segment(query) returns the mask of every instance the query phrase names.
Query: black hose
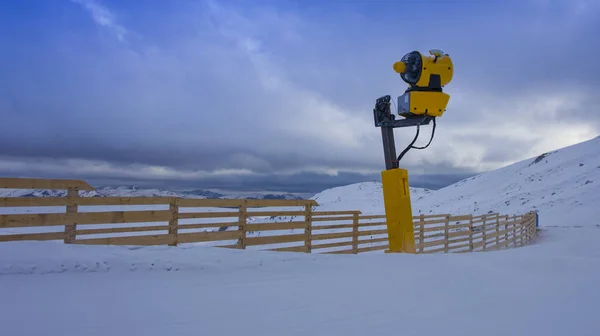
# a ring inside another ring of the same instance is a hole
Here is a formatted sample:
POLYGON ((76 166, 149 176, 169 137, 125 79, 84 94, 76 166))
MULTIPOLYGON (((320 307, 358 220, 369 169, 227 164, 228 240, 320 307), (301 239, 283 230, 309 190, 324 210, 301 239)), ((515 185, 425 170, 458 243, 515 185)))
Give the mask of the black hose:
POLYGON ((410 144, 404 149, 398 157, 396 161, 396 166, 400 167, 399 166, 399 163, 406 153, 411 149, 424 149, 428 147, 431 144, 434 137, 436 125, 436 119, 437 118, 433 117, 433 124, 432 133, 429 141, 427 145, 423 147, 417 147, 413 145, 416 141, 419 135, 420 131, 420 124, 421 123, 417 124, 417 131, 414 138, 410 144))

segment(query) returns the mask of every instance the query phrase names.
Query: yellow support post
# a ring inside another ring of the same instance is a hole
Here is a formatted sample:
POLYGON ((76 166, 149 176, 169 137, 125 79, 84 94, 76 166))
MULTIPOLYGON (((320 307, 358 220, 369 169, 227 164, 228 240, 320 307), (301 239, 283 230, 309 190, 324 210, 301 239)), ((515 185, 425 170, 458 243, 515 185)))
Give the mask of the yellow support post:
POLYGON ((410 191, 408 183, 408 170, 400 168, 392 169, 381 171, 384 202, 388 234, 389 246, 389 250, 384 251, 387 253, 416 253, 410 196, 410 191))

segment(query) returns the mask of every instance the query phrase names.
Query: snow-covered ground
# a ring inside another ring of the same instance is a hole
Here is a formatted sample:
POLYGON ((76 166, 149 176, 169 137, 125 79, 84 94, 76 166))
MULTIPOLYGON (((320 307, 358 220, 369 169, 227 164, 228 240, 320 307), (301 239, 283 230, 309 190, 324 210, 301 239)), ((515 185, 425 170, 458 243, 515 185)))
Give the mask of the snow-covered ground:
MULTIPOLYGON (((542 231, 533 245, 513 249, 479 253, 419 255, 382 254, 328 255, 223 249, 196 245, 145 247, 64 245, 60 242, 22 242, 0 243, 0 323, 2 335, 226 335, 492 335, 599 335, 600 269, 600 142, 598 138, 466 180, 437 191, 412 189, 414 213, 485 213, 491 211, 510 214, 539 210, 542 231)), ((383 214, 380 185, 376 183, 362 183, 328 190, 314 196, 321 205, 316 210, 361 210, 365 213, 383 214)))
POLYGON ((295 253, 244 251, 201 247, 181 248, 154 247, 133 249, 111 246, 67 246, 56 243, 0 243, 0 323, 3 335, 59 335, 63 336, 150 335, 393 335, 599 335, 600 327, 597 311, 600 300, 600 230, 588 228, 572 229, 553 228, 548 230, 534 245, 496 252, 430 255, 314 255, 295 253))

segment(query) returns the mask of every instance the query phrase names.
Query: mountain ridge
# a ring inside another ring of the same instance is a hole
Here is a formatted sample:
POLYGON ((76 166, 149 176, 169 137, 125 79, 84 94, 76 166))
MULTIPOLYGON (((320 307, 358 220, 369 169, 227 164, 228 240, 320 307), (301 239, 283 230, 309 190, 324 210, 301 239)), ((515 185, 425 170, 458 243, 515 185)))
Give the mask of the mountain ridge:
MULTIPOLYGON (((157 189, 147 188, 139 188, 135 186, 117 186, 113 187, 103 186, 90 191, 86 190, 79 191, 80 197, 172 197, 209 199, 237 199, 241 198, 254 199, 263 199, 268 200, 275 199, 296 200, 305 199, 303 197, 289 193, 254 193, 247 195, 225 194, 202 189, 180 190, 157 189)), ((26 189, 0 189, 0 197, 66 197, 66 190, 48 190, 36 189, 32 190, 26 189)))

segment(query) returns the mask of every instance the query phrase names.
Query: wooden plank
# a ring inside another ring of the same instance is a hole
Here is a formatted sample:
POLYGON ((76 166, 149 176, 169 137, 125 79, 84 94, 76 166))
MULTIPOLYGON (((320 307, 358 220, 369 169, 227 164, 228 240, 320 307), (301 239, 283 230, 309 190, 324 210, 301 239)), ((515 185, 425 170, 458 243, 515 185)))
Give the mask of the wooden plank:
MULTIPOLYGON (((449 240, 449 244, 454 244, 463 242, 467 242, 470 241, 470 237, 467 236, 466 238, 462 238, 458 239, 449 240)), ((452 246, 449 247, 452 248, 452 246)))
POLYGON ((301 246, 285 247, 281 248, 269 249, 267 251, 289 252, 307 252, 306 250, 306 246, 302 245, 301 246))
MULTIPOLYGON (((461 249, 464 248, 468 248, 470 247, 470 243, 466 243, 466 244, 457 245, 453 246, 450 246, 449 249, 450 251, 455 250, 461 249)), ((467 251, 469 251, 468 249, 467 251)))
POLYGON ((167 205, 175 201, 178 198, 172 197, 114 197, 80 197, 77 201, 77 205, 88 206, 103 206, 112 205, 116 206, 121 205, 167 205))
POLYGON ((292 234, 288 235, 266 236, 258 237, 254 237, 246 238, 246 245, 249 246, 265 245, 272 244, 285 243, 305 241, 305 234, 292 234))
POLYGON ((387 217, 384 215, 361 215, 360 217, 359 215, 359 220, 377 219, 384 219, 387 217))
POLYGON ((423 231, 426 233, 428 232, 445 231, 446 227, 444 226, 436 226, 432 227, 425 227, 423 231))
MULTIPOLYGON (((452 215, 447 213, 445 214, 440 214, 424 215, 424 219, 433 218, 437 218, 446 219, 444 218, 452 215)), ((415 219, 419 218, 419 216, 413 216, 414 220, 415 219)))
POLYGON ((316 201, 312 200, 261 200, 247 199, 247 207, 276 207, 307 206, 317 206, 319 205, 316 201))
MULTIPOLYGON (((77 205, 84 206, 131 205, 153 205, 168 204, 176 199, 172 197, 79 197, 77 200, 77 205)), ((6 197, 4 198, 0 198, 0 207, 34 207, 57 206, 67 206, 67 201, 66 197, 6 197)))
POLYGON ((181 219, 189 219, 210 218, 224 218, 239 217, 239 213, 238 211, 234 211, 218 212, 214 211, 216 212, 200 212, 196 213, 192 212, 179 213, 178 218, 181 219))
POLYGON ((75 244, 90 245, 124 245, 143 246, 162 245, 166 245, 170 242, 170 238, 168 234, 162 234, 160 235, 151 235, 139 236, 119 237, 101 238, 83 239, 79 239, 74 242, 75 244))
POLYGON ((158 226, 150 226, 128 227, 109 228, 89 229, 76 229, 76 235, 104 234, 125 233, 139 232, 154 231, 160 231, 164 230, 167 231, 170 227, 167 225, 162 225, 158 226))
POLYGON ((445 252, 446 247, 442 247, 440 248, 428 250, 426 250, 422 253, 432 253, 445 252))
POLYGON ((0 189, 33 189, 56 190, 66 190, 69 188, 74 188, 80 190, 96 190, 86 182, 81 180, 63 179, 53 179, 31 178, 4 178, 0 178, 0 189))
POLYGON ((215 207, 238 208, 244 203, 248 208, 267 207, 289 207, 318 206, 317 202, 313 200, 266 200, 244 199, 180 199, 180 207, 215 207))
POLYGON ((346 250, 334 251, 325 252, 322 254, 353 254, 353 250, 351 248, 350 250, 346 250))
POLYGON ((241 232, 237 231, 207 232, 181 233, 178 234, 178 239, 179 243, 189 243, 202 242, 215 241, 228 240, 239 239, 241 236, 241 232))
POLYGON ((470 232, 467 230, 462 231, 452 232, 448 233, 447 238, 452 238, 465 236, 469 236, 470 232))
POLYGON ((295 216, 304 216, 304 211, 248 211, 247 214, 248 217, 276 217, 295 216))
POLYGON ((335 247, 352 246, 353 245, 353 241, 342 241, 344 242, 328 243, 324 244, 320 244, 312 245, 312 249, 314 250, 315 249, 330 248, 335 247))
POLYGON ((441 219, 429 220, 425 220, 424 223, 425 225, 438 224, 444 224, 446 223, 446 219, 444 218, 439 218, 441 219))
POLYGON ((4 197, 0 199, 0 207, 41 207, 62 206, 67 206, 67 201, 66 197, 4 197))
POLYGON ((246 230, 250 232, 261 231, 286 230, 289 229, 303 229, 306 227, 306 223, 303 221, 293 221, 291 222, 265 223, 257 224, 246 224, 246 230))
POLYGON ((380 230, 370 230, 360 231, 358 232, 358 236, 378 235, 381 234, 387 234, 387 229, 382 229, 380 230))
POLYGON ((473 220, 482 219, 480 218, 486 217, 490 218, 495 217, 500 214, 498 213, 492 213, 490 214, 485 214, 474 216, 473 215, 473 220))
POLYGON ((377 222, 365 223, 361 223, 357 226, 360 227, 358 228, 363 227, 378 226, 387 225, 387 222, 383 221, 381 222, 377 222))
POLYGON ((312 212, 313 216, 327 216, 346 215, 353 215, 356 213, 360 214, 363 212, 356 210, 350 210, 348 211, 316 211, 312 212))
POLYGON ((99 224, 122 223, 145 222, 153 222, 168 221, 171 216, 171 212, 167 210, 159 211, 129 211, 107 212, 64 213, 34 214, 20 214, 0 215, 0 227, 6 228, 19 227, 52 226, 74 224, 99 224))
POLYGON ((206 207, 213 207, 234 208, 238 208, 244 203, 244 199, 198 199, 186 198, 179 200, 179 204, 180 208, 185 207, 195 207, 199 208, 206 207))
POLYGON ((21 241, 37 241, 60 240, 64 240, 64 232, 51 232, 49 233, 39 233, 17 234, 12 234, 0 235, 0 242, 21 241))
POLYGON ((313 223, 314 222, 333 221, 340 221, 344 220, 348 221, 353 220, 353 216, 340 216, 338 217, 316 217, 312 218, 313 223))
POLYGON ((334 239, 347 238, 351 238, 353 235, 353 231, 348 231, 350 232, 333 233, 323 234, 314 234, 311 236, 311 240, 323 240, 334 239))
POLYGON ((179 230, 195 229, 206 228, 216 228, 231 227, 235 226, 236 228, 239 224, 238 220, 235 222, 228 222, 210 223, 188 224, 179 224, 178 226, 179 230))
POLYGON ((238 244, 234 244, 232 245, 222 245, 214 246, 212 247, 222 248, 237 249, 241 249, 240 245, 238 244))
MULTIPOLYGON (((424 241, 423 246, 424 248, 428 247, 432 247, 440 245, 445 245, 446 241, 445 239, 439 239, 441 240, 437 240, 425 242, 424 241)), ((442 249, 443 252, 445 248, 444 246, 444 249, 442 249)))
POLYGON ((359 244, 367 244, 383 242, 387 242, 389 238, 387 237, 383 237, 385 238, 377 238, 373 239, 359 240, 359 244))
POLYGON ((315 230, 319 230, 338 229, 342 229, 353 228, 353 224, 336 224, 334 225, 325 225, 313 226, 312 228, 313 232, 315 230))
POLYGON ((450 230, 452 230, 464 228, 468 228, 470 227, 470 223, 466 223, 462 224, 457 224, 449 225, 448 228, 450 230))

